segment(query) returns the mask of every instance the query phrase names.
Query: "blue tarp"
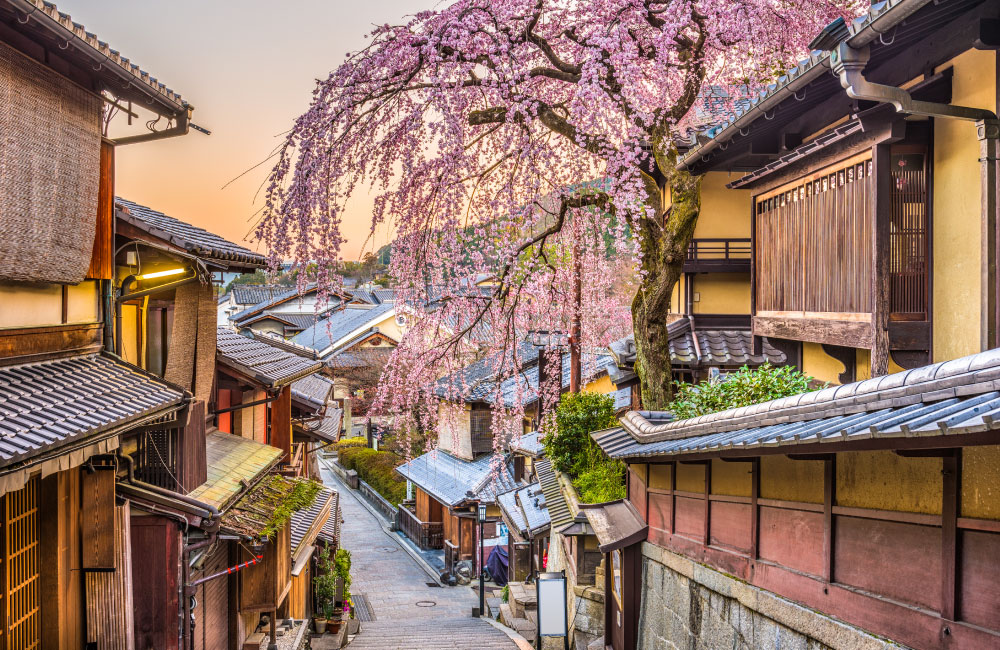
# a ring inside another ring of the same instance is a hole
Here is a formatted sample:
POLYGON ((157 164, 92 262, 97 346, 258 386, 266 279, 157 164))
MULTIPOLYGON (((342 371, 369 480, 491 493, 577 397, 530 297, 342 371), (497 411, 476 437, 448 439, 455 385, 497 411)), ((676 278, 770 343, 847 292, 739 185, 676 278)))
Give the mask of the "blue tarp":
POLYGON ((506 547, 501 545, 494 546, 488 557, 486 568, 493 582, 500 586, 506 585, 508 581, 508 555, 506 547))

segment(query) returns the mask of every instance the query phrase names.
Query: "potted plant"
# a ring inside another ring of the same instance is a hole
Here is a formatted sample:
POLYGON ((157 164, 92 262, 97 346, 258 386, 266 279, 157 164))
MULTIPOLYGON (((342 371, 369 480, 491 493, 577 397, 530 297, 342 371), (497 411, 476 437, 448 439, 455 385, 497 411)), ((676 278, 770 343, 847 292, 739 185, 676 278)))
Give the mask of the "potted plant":
POLYGON ((321 573, 313 578, 315 595, 317 607, 322 610, 322 616, 317 612, 314 621, 317 633, 324 634, 334 611, 334 605, 337 593, 337 586, 338 578, 333 569, 333 564, 329 557, 329 548, 324 548, 319 555, 318 564, 321 573))
MULTIPOLYGON (((338 549, 335 554, 332 564, 332 574, 335 576, 338 583, 338 594, 339 602, 343 602, 343 618, 349 618, 351 614, 350 600, 351 596, 350 588, 351 584, 350 570, 351 564, 351 557, 350 552, 345 549, 338 549)), ((328 622, 335 627, 335 631, 339 629, 340 620, 335 621, 331 620, 328 622)))

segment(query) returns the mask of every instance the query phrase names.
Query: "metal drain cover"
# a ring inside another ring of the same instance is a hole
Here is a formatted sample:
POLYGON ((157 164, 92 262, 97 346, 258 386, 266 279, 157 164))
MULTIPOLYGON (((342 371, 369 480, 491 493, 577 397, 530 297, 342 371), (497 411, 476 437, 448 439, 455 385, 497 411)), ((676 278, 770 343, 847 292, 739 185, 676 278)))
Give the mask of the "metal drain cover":
POLYGON ((436 602, 432 601, 422 600, 423 601, 418 601, 414 604, 419 607, 431 607, 436 606, 436 602))
POLYGON ((378 552, 389 553, 393 553, 398 551, 398 548, 386 546, 377 547, 374 549, 378 552))

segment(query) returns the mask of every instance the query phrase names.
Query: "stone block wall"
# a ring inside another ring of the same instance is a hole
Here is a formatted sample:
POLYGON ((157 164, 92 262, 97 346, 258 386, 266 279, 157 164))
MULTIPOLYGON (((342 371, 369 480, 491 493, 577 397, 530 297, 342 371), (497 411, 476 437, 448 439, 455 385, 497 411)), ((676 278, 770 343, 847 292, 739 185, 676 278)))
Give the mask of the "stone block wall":
POLYGON ((639 650, 714 650, 718 648, 746 650, 778 649, 785 650, 886 650, 900 646, 733 578, 660 547, 644 542, 643 555, 642 602, 639 623, 639 650))

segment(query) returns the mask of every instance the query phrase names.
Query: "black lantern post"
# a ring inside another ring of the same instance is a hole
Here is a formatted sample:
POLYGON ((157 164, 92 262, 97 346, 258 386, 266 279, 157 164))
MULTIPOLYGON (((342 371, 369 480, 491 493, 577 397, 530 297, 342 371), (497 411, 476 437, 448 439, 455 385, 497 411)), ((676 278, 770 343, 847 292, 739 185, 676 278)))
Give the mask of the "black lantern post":
POLYGON ((479 502, 478 507, 479 537, 479 563, 480 567, 479 584, 480 606, 479 611, 481 616, 485 616, 485 563, 483 559, 484 549, 483 529, 487 516, 487 508, 485 504, 479 502))

